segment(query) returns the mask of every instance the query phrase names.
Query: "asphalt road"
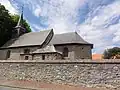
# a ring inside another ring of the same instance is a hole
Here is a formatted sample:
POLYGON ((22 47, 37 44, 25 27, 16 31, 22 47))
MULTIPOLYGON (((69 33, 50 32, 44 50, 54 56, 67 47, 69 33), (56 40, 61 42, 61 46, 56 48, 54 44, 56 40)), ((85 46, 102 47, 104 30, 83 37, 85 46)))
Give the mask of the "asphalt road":
MULTIPOLYGON (((23 89, 10 87, 2 86, 0 86, 0 90, 37 90, 35 89, 23 89)), ((47 89, 41 88, 38 90, 57 90, 55 89, 47 89)), ((59 89, 58 88, 58 90, 59 90, 59 89)))

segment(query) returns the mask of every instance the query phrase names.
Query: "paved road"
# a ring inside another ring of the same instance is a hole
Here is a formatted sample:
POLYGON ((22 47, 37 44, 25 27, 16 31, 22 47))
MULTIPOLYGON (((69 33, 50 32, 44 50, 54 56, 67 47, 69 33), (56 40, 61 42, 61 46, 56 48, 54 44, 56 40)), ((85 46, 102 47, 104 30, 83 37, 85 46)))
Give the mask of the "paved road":
MULTIPOLYGON (((35 89, 26 89, 14 88, 10 87, 0 86, 0 90, 37 90, 35 89)), ((38 90, 57 90, 55 89, 47 89, 41 88, 38 90)), ((59 90, 59 89, 58 88, 58 90, 59 90)))
POLYGON ((8 87, 0 86, 0 90, 27 90, 29 89, 24 89, 14 88, 8 87))

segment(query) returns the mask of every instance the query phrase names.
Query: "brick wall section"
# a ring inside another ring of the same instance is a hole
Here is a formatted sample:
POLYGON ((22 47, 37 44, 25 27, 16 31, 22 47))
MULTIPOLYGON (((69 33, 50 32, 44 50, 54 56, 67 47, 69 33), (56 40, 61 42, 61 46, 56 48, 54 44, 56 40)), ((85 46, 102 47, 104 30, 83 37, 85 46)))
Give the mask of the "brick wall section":
POLYGON ((13 61, 7 60, 1 60, 0 63, 0 79, 21 80, 34 80, 47 82, 54 83, 73 84, 78 85, 82 84, 83 85, 95 87, 99 87, 103 86, 104 87, 108 87, 112 89, 117 87, 120 86, 120 60, 106 60, 98 61, 84 60, 71 61, 67 60, 65 61, 61 60, 49 61, 34 61, 36 60, 29 61, 17 60, 19 61, 11 60, 13 61))

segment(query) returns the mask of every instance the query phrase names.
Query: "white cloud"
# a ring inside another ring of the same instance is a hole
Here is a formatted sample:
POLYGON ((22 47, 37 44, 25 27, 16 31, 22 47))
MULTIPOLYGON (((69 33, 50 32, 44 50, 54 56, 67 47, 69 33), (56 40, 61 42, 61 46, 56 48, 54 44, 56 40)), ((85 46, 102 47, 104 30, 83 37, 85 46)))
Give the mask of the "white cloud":
POLYGON ((38 25, 29 23, 31 24, 31 27, 34 31, 33 32, 39 31, 44 29, 42 28, 38 25))
POLYGON ((109 27, 109 31, 110 29, 113 36, 112 41, 114 43, 120 43, 120 23, 118 23, 109 27))
POLYGON ((36 9, 34 11, 35 16, 39 17, 41 14, 41 7, 37 5, 36 9))
POLYGON ((42 0, 40 1, 36 0, 33 2, 30 0, 25 1, 28 3, 29 3, 29 8, 30 6, 32 10, 30 11, 33 11, 33 14, 38 17, 40 16, 42 17, 46 17, 47 19, 47 23, 49 26, 49 28, 53 28, 55 29, 55 33, 61 33, 71 31, 75 31, 76 27, 74 19, 75 18, 77 17, 77 13, 76 13, 78 9, 78 7, 84 3, 84 0, 42 0))
MULTIPOLYGON (((115 44, 120 43, 120 23, 114 24, 113 26, 111 18, 116 15, 120 15, 120 1, 117 1, 109 5, 101 7, 101 9, 100 7, 98 11, 98 8, 96 8, 99 13, 100 14, 95 15, 93 18, 89 17, 88 18, 84 24, 82 24, 78 27, 81 35, 88 41, 89 41, 94 44, 94 48, 96 49, 94 53, 102 53, 106 47, 107 48, 113 46, 115 46, 115 44), (108 25, 111 24, 110 26, 106 28, 104 27, 107 25, 108 25)), ((92 14, 91 12, 90 14, 92 14)), ((119 17, 118 19, 120 19, 119 17)))
POLYGON ((6 9, 10 11, 9 12, 12 14, 14 14, 18 13, 16 9, 12 7, 12 6, 8 0, 0 0, 0 3, 5 6, 6 9))

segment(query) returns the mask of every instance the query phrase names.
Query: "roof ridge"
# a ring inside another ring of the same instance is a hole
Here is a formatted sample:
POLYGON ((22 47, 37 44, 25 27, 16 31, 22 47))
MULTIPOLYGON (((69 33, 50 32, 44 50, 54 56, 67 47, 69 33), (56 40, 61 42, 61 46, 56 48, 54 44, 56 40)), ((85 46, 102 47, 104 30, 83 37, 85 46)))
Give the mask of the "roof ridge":
POLYGON ((58 35, 65 34, 75 33, 77 32, 67 32, 63 33, 56 34, 54 35, 58 35))
MULTIPOLYGON (((23 35, 35 33, 39 33, 49 31, 53 30, 54 29, 50 29, 48 30, 44 30, 37 32, 31 32, 23 34, 23 35)), ((21 34, 21 36, 22 36, 22 35, 21 34)))

